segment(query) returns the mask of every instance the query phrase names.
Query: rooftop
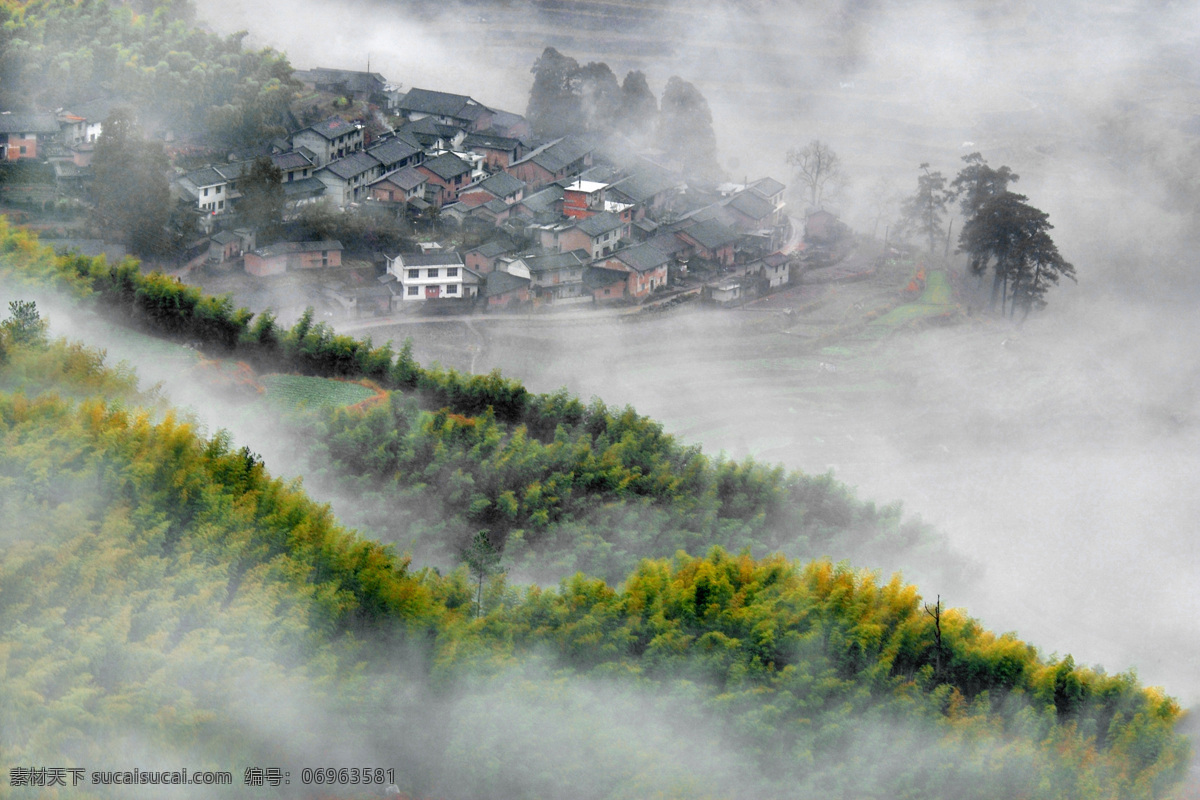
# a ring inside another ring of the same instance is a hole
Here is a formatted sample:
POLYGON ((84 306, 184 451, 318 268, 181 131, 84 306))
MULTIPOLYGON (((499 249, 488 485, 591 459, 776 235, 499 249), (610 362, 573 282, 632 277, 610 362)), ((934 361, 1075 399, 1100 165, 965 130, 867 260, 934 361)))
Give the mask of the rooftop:
POLYGON ((331 162, 320 172, 327 172, 345 180, 351 179, 380 166, 379 160, 369 154, 359 151, 331 162))
POLYGON ((418 267, 463 266, 464 262, 459 254, 453 251, 432 251, 428 253, 402 253, 396 256, 395 260, 403 267, 418 267))
POLYGON ((428 160, 419 165, 421 169, 425 169, 444 180, 451 180, 458 176, 471 171, 471 165, 452 153, 443 153, 443 154, 428 160))
POLYGON ((669 263, 671 259, 670 256, 650 243, 641 243, 615 252, 613 257, 628 265, 637 272, 644 272, 655 269, 669 263))
POLYGON ((477 186, 500 198, 517 194, 526 185, 521 181, 508 173, 498 172, 480 182, 477 186))
POLYGON ((489 273, 485 278, 486 282, 484 289, 484 295, 488 297, 497 296, 512 291, 529 287, 530 279, 499 271, 489 273))
POLYGON ((589 236, 594 238, 613 230, 623 227, 623 223, 620 218, 609 212, 604 212, 579 221, 574 226, 589 236))
POLYGON ((323 240, 310 242, 286 242, 275 244, 252 251, 254 255, 265 258, 298 253, 320 251, 336 250, 340 251, 344 248, 338 240, 323 240))
POLYGON ((354 132, 358 127, 337 116, 333 116, 321 122, 315 124, 297 133, 302 133, 306 130, 311 130, 327 140, 333 140, 343 135, 354 132))

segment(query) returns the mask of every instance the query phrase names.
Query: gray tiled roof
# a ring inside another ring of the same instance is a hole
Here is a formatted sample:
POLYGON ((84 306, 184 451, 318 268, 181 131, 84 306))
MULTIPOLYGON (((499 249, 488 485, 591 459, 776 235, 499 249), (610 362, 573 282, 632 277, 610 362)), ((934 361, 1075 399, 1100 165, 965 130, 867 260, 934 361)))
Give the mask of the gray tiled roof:
POLYGON ((302 198, 319 196, 325 192, 327 187, 324 182, 314 176, 298 180, 282 183, 285 200, 297 200, 302 198))
POLYGON ((516 150, 520 145, 520 140, 514 138, 504 137, 497 134, 479 133, 471 133, 464 138, 463 146, 469 148, 479 147, 484 149, 503 150, 507 151, 516 150))
POLYGON ((603 212, 577 222, 575 226, 589 236, 594 238, 608 232, 622 227, 623 223, 619 217, 609 212, 603 212))
POLYGON ((367 172, 380 166, 379 160, 364 152, 355 152, 345 157, 331 162, 322 170, 347 180, 367 172))
POLYGON ((336 240, 324 240, 311 242, 287 242, 275 244, 252 251, 255 255, 263 258, 297 253, 332 250, 343 250, 342 244, 336 240))
POLYGON ((584 272, 583 277, 584 286, 590 290, 607 287, 625 281, 629 278, 626 272, 615 270, 598 267, 587 267, 584 272))
POLYGON ((412 88, 398 106, 401 111, 413 113, 421 113, 438 116, 459 117, 466 119, 472 119, 472 117, 460 116, 467 106, 474 102, 470 97, 438 91, 412 88))
POLYGON ((420 167, 428 170, 444 180, 450 180, 459 175, 470 172, 471 166, 466 162, 451 153, 445 153, 422 163, 420 167))
POLYGON ((453 251, 441 251, 441 252, 401 254, 397 256, 404 268, 417 267, 447 267, 464 266, 464 262, 459 254, 453 251))
POLYGON ((331 140, 356 130, 356 126, 339 117, 335 116, 313 125, 304 130, 311 130, 326 139, 331 140))
POLYGON ((753 191, 746 191, 738 194, 728 203, 729 207, 734 209, 753 220, 763 220, 772 215, 776 209, 772 203, 753 191))
POLYGON ((541 212, 553 210, 555 206, 563 197, 563 188, 554 184, 522 199, 521 204, 535 214, 541 212))
POLYGON ((518 193, 524 185, 522 181, 507 173, 499 172, 494 174, 477 184, 478 187, 484 189, 499 198, 503 198, 518 193))
POLYGON ((765 177, 750 184, 751 188, 768 198, 781 192, 787 187, 784 184, 770 177, 765 177))
POLYGON ((532 273, 542 273, 560 269, 566 269, 583 265, 589 260, 589 254, 581 250, 532 256, 527 256, 522 259, 532 273))
POLYGON ((506 272, 497 271, 488 274, 485 279, 484 295, 488 297, 497 296, 512 291, 529 287, 530 279, 510 274, 506 272))
POLYGON ((427 182, 428 177, 410 165, 397 170, 395 170, 381 177, 376 183, 387 181, 406 191, 410 191, 427 182))
POLYGON ((416 143, 411 141, 407 138, 392 137, 383 142, 368 149, 367 153, 378 159, 386 168, 405 160, 422 151, 421 147, 416 143))
POLYGON ((590 153, 594 148, 578 137, 568 136, 551 142, 538 148, 513 164, 520 164, 531 162, 552 173, 556 173, 590 153))
POLYGON ((11 111, 0 113, 0 133, 6 134, 21 133, 57 133, 61 128, 53 113, 11 111))
POLYGON ((669 263, 671 257, 650 243, 641 243, 618 251, 613 256, 629 266, 637 272, 645 272, 669 263))
POLYGON ((272 155, 271 159, 274 165, 282 170, 290 170, 313 166, 314 162, 303 152, 294 150, 289 152, 272 155))
POLYGON ((734 242, 739 238, 739 234, 726 226, 717 219, 698 223, 680 231, 696 241, 706 249, 716 249, 734 242))

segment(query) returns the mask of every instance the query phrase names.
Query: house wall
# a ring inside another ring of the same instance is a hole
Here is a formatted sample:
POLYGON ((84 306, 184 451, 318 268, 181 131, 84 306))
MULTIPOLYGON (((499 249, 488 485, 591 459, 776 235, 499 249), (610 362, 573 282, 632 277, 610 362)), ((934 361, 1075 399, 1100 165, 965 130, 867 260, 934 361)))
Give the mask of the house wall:
POLYGON ((244 259, 245 272, 260 277, 286 273, 287 265, 286 255, 282 255, 265 258, 253 253, 247 253, 244 259))
POLYGON ((7 134, 7 147, 5 155, 5 159, 9 161, 15 161, 28 158, 38 158, 38 134, 17 134, 7 134))
POLYGON ((528 287, 521 287, 521 288, 489 297, 487 305, 488 309, 500 309, 528 302, 530 297, 528 287))

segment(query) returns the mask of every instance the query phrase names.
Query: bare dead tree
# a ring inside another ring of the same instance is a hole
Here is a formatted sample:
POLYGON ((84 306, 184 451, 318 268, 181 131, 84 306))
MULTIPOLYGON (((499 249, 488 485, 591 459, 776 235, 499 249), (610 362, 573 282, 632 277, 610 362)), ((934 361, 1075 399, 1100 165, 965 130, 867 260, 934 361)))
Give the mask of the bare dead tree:
POLYGON ((924 604, 924 611, 935 621, 935 679, 940 679, 941 675, 942 636, 941 623, 940 594, 939 593, 935 606, 931 609, 928 604, 924 604))
POLYGON ((802 149, 789 149, 785 161, 796 170, 797 179, 809 189, 811 208, 817 209, 827 184, 841 179, 842 173, 840 159, 827 143, 815 139, 802 149))

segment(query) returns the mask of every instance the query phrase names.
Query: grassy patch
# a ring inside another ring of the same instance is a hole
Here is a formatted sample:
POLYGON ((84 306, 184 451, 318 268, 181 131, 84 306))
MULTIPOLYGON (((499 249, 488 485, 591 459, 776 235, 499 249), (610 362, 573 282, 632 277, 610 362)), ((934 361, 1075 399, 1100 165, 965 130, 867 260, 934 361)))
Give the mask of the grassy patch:
POLYGON ((376 390, 362 384, 316 377, 279 374, 272 374, 261 377, 260 381, 266 388, 267 400, 290 407, 346 406, 356 404, 370 399, 377 394, 376 390))

